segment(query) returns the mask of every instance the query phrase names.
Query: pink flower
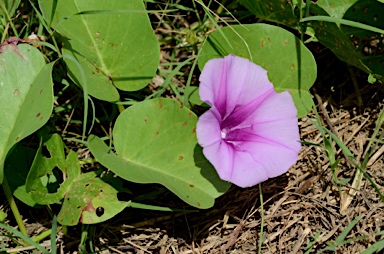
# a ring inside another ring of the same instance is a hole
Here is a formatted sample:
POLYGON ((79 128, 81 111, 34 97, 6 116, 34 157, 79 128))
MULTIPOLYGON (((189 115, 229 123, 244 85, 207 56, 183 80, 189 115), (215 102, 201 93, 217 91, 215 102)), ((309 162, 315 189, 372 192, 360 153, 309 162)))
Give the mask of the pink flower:
POLYGON ((198 142, 203 148, 204 155, 216 169, 221 179, 231 182, 241 187, 250 187, 268 179, 283 174, 297 161, 299 152, 301 148, 296 108, 288 91, 277 93, 268 78, 266 70, 245 58, 230 55, 224 58, 213 59, 207 62, 200 76, 200 98, 212 107, 199 118, 196 129, 198 142))

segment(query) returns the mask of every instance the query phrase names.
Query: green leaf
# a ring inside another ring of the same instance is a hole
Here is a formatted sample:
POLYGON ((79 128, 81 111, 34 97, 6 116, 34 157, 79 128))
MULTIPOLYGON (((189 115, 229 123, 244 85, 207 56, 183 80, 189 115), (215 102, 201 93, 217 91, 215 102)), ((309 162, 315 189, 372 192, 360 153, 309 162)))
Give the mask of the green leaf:
POLYGON ((1 116, 0 121, 0 183, 3 179, 3 169, 4 161, 8 152, 12 146, 22 139, 31 134, 41 127, 49 120, 53 107, 53 87, 51 73, 54 62, 46 65, 42 54, 35 48, 29 45, 24 44, 19 46, 7 45, 2 47, 3 51, 0 55, 0 114, 1 116))
POLYGON ((213 206, 215 198, 221 195, 229 188, 230 184, 221 180, 212 165, 207 161, 202 153, 202 148, 198 145, 195 131, 197 119, 195 114, 172 99, 159 98, 138 103, 128 108, 118 117, 113 132, 114 143, 117 155, 111 153, 109 147, 99 138, 91 135, 88 141, 88 145, 92 153, 99 162, 119 176, 129 181, 140 183, 157 183, 162 184, 190 205, 200 208, 208 208, 213 206))
POLYGON ((327 1, 320 1, 316 4, 311 4, 311 12, 315 15, 301 20, 304 21, 309 21, 315 32, 316 37, 323 45, 327 47, 340 59, 368 73, 372 73, 379 78, 384 76, 384 62, 382 61, 383 55, 378 49, 384 44, 381 41, 381 32, 384 28, 383 21, 384 23, 384 4, 375 0, 345 1, 329 0, 327 1), (372 52, 366 52, 366 47, 371 44, 366 41, 368 37, 372 43, 377 43, 377 48, 373 47, 372 52))
POLYGON ((261 66, 268 71, 268 77, 278 92, 288 90, 292 96, 298 111, 298 118, 306 115, 312 104, 312 99, 308 90, 313 85, 317 74, 316 63, 310 51, 306 48, 302 42, 291 33, 279 27, 265 24, 254 24, 250 25, 239 25, 223 28, 222 31, 232 44, 233 48, 228 45, 218 31, 211 33, 203 49, 199 58, 199 67, 202 71, 204 65, 209 59, 227 56, 232 53, 238 56, 247 58, 261 66))
POLYGON ((120 212, 127 206, 128 202, 119 201, 117 198, 118 189, 120 189, 122 184, 121 180, 110 176, 98 178, 96 172, 90 172, 80 175, 73 183, 70 190, 65 197, 63 205, 58 216, 58 220, 61 224, 70 226, 78 224, 78 222, 85 224, 93 224, 102 222, 113 217, 120 212))
POLYGON ((120 98, 117 88, 126 91, 134 91, 142 89, 150 82, 154 75, 159 62, 159 46, 150 24, 143 2, 139 0, 116 0, 107 2, 102 0, 75 0, 57 1, 57 6, 54 6, 53 1, 39 0, 40 5, 45 17, 49 20, 54 12, 52 27, 69 39, 64 41, 63 54, 70 54, 79 62, 85 73, 88 87, 82 82, 81 72, 73 61, 65 59, 70 75, 74 82, 82 86, 91 95, 99 99, 109 101, 116 101, 120 98))
POLYGON ((384 63, 383 59, 384 55, 383 51, 378 50, 384 47, 384 43, 382 40, 382 35, 384 28, 384 4, 379 2, 376 0, 365 0, 363 1, 359 0, 345 13, 344 19, 351 20, 382 30, 379 32, 372 32, 365 29, 361 29, 349 26, 341 26, 342 30, 349 38, 353 37, 358 43, 358 47, 357 50, 363 54, 362 62, 370 69, 372 73, 377 74, 383 77, 384 75, 384 63), (363 44, 367 39, 372 43, 376 44, 376 46, 371 48, 372 51, 368 56, 366 51, 367 43, 363 44))
POLYGON ((63 198, 70 188, 73 181, 80 173, 80 166, 76 152, 70 151, 66 159, 64 152, 64 146, 59 134, 54 134, 39 147, 26 181, 26 190, 31 193, 33 199, 36 203, 45 205, 57 203, 63 198), (43 155, 43 149, 45 149, 50 154, 43 155))
POLYGON ((334 18, 342 18, 347 10, 356 2, 359 0, 319 0, 318 2, 317 0, 317 5, 325 10, 329 15, 330 16, 334 18))
POLYGON ((244 5, 248 10, 257 16, 257 18, 264 20, 275 22, 286 25, 290 27, 297 28, 299 20, 296 15, 293 7, 289 1, 279 1, 273 0, 275 1, 253 0, 240 0, 240 3, 244 5))

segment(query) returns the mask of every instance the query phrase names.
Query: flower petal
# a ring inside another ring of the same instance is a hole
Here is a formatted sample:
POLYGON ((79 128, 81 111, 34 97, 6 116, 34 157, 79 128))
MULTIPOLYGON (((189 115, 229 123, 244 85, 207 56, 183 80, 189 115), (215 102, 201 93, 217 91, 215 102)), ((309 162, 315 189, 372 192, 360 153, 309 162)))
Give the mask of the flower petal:
POLYGON ((264 102, 258 106, 249 120, 256 123, 267 122, 285 119, 297 119, 296 114, 297 116, 297 110, 292 98, 289 92, 286 91, 281 93, 275 93, 271 94, 268 98, 266 98, 264 102))
POLYGON ((253 186, 268 179, 268 176, 263 166, 258 162, 249 154, 251 153, 238 151, 231 145, 223 141, 222 142, 218 142, 204 148, 203 152, 206 157, 216 169, 221 179, 231 182, 243 188, 253 186))
POLYGON ((196 132, 199 145, 203 147, 208 146, 214 143, 221 141, 221 127, 220 129, 221 120, 219 114, 215 108, 212 108, 199 117, 196 128, 196 132))
POLYGON ((298 160, 298 151, 290 149, 285 146, 267 143, 257 142, 249 142, 243 146, 249 151, 252 151, 251 155, 255 161, 261 164, 269 178, 278 176, 282 174, 287 172, 290 167, 298 160))
POLYGON ((200 96, 202 100, 211 106, 217 108, 224 120, 236 107, 247 104, 274 88, 272 84, 268 79, 267 72, 263 68, 244 58, 238 57, 234 55, 230 55, 222 59, 212 59, 206 63, 200 77, 200 96))
POLYGON ((298 122, 296 118, 288 119, 278 121, 259 123, 254 124, 252 127, 252 132, 256 134, 257 138, 253 142, 260 142, 273 144, 283 146, 297 153, 299 152, 301 148, 299 131, 298 126, 298 122))

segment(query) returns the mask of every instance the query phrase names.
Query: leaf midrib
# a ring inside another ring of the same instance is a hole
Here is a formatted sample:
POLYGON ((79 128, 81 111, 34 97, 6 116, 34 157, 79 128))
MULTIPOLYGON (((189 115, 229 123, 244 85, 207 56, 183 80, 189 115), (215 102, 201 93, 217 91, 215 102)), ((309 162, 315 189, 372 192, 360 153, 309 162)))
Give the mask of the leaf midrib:
MULTIPOLYGON (((102 66, 101 66, 103 71, 109 76, 110 76, 110 72, 105 63, 102 57, 102 55, 100 51, 94 38, 93 37, 91 32, 84 17, 84 15, 80 15, 81 20, 84 25, 89 36, 95 49, 96 54, 102 66)), ((74 0, 74 3, 77 9, 78 13, 81 12, 76 0, 74 0)))

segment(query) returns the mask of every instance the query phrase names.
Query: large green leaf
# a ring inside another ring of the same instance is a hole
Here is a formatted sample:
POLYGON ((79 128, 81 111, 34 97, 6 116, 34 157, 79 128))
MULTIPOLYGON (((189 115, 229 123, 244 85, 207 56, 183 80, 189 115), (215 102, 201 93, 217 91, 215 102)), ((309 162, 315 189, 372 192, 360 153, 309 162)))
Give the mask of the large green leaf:
MULTIPOLYGON (((80 63, 86 77, 87 89, 89 94, 99 99, 109 101, 116 101, 120 98, 117 88, 126 91, 133 91, 140 90, 148 84, 154 75, 159 62, 159 49, 158 42, 153 32, 142 0, 115 0, 111 1, 95 0, 62 0, 56 1, 40 0, 39 4, 47 20, 52 19, 52 27, 68 39, 64 41, 63 54, 70 54, 80 63)), ((71 78, 84 88, 84 84, 81 70, 72 60, 65 58, 71 78)))
POLYGON ((127 180, 140 183, 160 183, 166 187, 190 205, 201 208, 208 208, 214 205, 214 199, 222 194, 229 188, 230 184, 219 179, 216 171, 203 155, 201 147, 197 145, 196 135, 195 131, 197 119, 195 114, 174 100, 161 98, 145 101, 134 105, 125 110, 117 119, 113 132, 114 143, 117 155, 110 152, 108 146, 99 138, 91 136, 88 141, 89 148, 99 162, 121 177, 127 180))
POLYGON ((311 107, 312 99, 308 90, 314 83, 317 74, 316 63, 311 53, 295 35, 279 27, 265 24, 254 24, 250 25, 239 25, 224 28, 211 34, 204 46, 199 59, 199 66, 201 70, 205 64, 209 59, 227 56, 232 53, 238 56, 248 58, 268 71, 268 77, 278 92, 288 90, 292 96, 298 111, 298 117, 304 116, 311 107), (231 45, 227 43, 222 34, 226 36, 231 45))
POLYGON ((3 53, 0 54, 0 141, 0 183, 3 179, 3 165, 8 152, 14 144, 37 130, 47 122, 51 114, 53 107, 53 87, 51 74, 53 63, 46 65, 42 54, 35 48, 29 45, 19 45, 18 47, 11 45, 2 46, 3 53))

